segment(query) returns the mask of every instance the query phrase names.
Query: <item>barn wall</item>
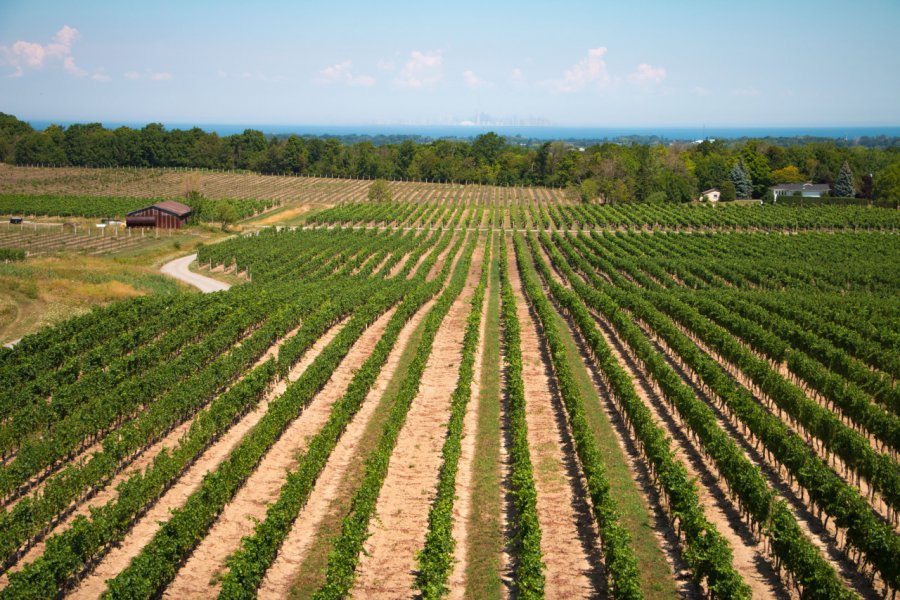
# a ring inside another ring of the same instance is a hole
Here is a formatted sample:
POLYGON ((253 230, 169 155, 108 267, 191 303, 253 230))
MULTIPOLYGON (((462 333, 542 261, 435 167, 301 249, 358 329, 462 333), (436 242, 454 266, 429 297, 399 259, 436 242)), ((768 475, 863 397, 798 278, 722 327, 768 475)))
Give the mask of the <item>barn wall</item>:
POLYGON ((159 210, 153 207, 149 207, 149 208, 137 211, 131 214, 134 216, 153 216, 156 220, 156 228, 173 229, 180 229, 184 222, 181 218, 159 210))

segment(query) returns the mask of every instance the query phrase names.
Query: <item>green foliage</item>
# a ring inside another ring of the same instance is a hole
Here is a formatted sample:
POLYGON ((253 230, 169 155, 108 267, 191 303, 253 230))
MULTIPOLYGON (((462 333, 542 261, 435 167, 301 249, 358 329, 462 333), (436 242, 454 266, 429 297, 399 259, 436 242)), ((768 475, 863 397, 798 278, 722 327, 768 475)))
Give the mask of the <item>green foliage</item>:
POLYGON ((748 199, 752 197, 753 191, 753 183, 743 164, 743 159, 739 159, 730 172, 730 181, 734 186, 736 193, 736 198, 741 199, 748 199))
POLYGON ((797 183, 801 183, 807 180, 806 176, 794 165, 790 165, 772 172, 772 179, 774 183, 784 184, 797 183))
POLYGON ((874 191, 876 199, 889 203, 895 207, 900 207, 900 162, 896 162, 885 169, 876 175, 874 181, 874 191))
POLYGON ((26 252, 20 249, 0 248, 0 261, 6 262, 19 261, 25 260, 26 256, 26 252))
POLYGON ((393 194, 386 180, 381 179, 377 179, 369 185, 367 196, 370 201, 386 202, 393 200, 393 194))
POLYGON ((736 186, 731 180, 723 181, 720 187, 720 201, 726 202, 735 200, 737 197, 736 186))
POLYGON ((469 182, 507 186, 542 185, 562 188, 593 180, 599 188, 582 190, 582 196, 591 199, 601 196, 609 203, 642 201, 661 189, 672 202, 696 198, 700 191, 724 185, 736 160, 741 159, 754 188, 751 196, 760 198, 777 179, 820 182, 834 182, 844 161, 856 172, 876 175, 900 159, 894 148, 896 140, 859 140, 855 142, 796 139, 753 139, 705 141, 698 145, 664 147, 656 140, 631 140, 627 143, 604 142, 585 148, 583 152, 567 143, 508 140, 491 132, 476 137, 471 142, 445 139, 417 143, 407 138, 399 143, 389 137, 375 141, 349 136, 340 139, 291 136, 268 137, 255 129, 224 137, 195 128, 190 130, 167 130, 160 124, 150 124, 141 129, 105 129, 99 124, 52 126, 39 132, 9 114, 0 119, 0 160, 17 164, 38 164, 59 166, 245 169, 267 173, 374 179, 415 179, 424 181, 469 182))
POLYGON ((855 193, 854 179, 852 171, 848 162, 845 161, 842 166, 833 190, 835 196, 849 198, 853 197, 855 193))

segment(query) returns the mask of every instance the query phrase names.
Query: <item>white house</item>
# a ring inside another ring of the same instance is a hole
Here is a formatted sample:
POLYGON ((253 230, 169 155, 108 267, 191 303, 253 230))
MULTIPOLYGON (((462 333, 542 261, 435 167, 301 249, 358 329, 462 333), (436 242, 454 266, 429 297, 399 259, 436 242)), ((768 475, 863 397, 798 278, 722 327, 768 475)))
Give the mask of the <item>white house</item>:
POLYGON ((702 192, 699 201, 719 202, 720 197, 721 193, 719 189, 715 188, 711 188, 702 192))
POLYGON ((809 182, 800 184, 780 184, 771 188, 776 203, 779 196, 790 196, 799 195, 803 197, 814 198, 820 197, 824 194, 830 192, 830 186, 827 184, 813 184, 809 182))

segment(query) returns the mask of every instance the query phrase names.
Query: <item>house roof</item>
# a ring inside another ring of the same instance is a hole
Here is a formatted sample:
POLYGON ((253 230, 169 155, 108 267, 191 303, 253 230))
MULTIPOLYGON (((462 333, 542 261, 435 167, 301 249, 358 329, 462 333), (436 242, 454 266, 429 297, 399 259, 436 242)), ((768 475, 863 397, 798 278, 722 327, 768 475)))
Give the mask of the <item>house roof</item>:
POLYGON ((773 191, 792 192, 814 191, 823 192, 831 190, 829 184, 814 184, 807 182, 808 183, 788 184, 781 184, 777 185, 772 188, 773 191))
POLYGON ((721 191, 717 188, 711 188, 707 190, 705 190, 701 193, 704 195, 710 193, 717 192, 721 191))
POLYGON ((178 217, 184 217, 192 213, 193 211, 191 207, 176 201, 162 201, 151 206, 142 208, 128 213, 128 215, 134 215, 134 214, 151 208, 155 208, 178 217))

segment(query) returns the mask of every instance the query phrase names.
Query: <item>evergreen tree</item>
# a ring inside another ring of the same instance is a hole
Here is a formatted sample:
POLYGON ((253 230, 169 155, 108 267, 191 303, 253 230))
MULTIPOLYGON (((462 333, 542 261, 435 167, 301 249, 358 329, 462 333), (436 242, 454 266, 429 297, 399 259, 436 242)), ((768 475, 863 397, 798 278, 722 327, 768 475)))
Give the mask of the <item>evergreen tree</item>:
POLYGON ((834 187, 834 195, 838 197, 854 197, 854 191, 853 174, 848 162, 845 161, 841 169, 834 187))
POLYGON ((731 171, 730 176, 730 180, 734 185, 737 199, 747 199, 751 198, 753 190, 752 181, 744 167, 742 158, 735 165, 731 171))

